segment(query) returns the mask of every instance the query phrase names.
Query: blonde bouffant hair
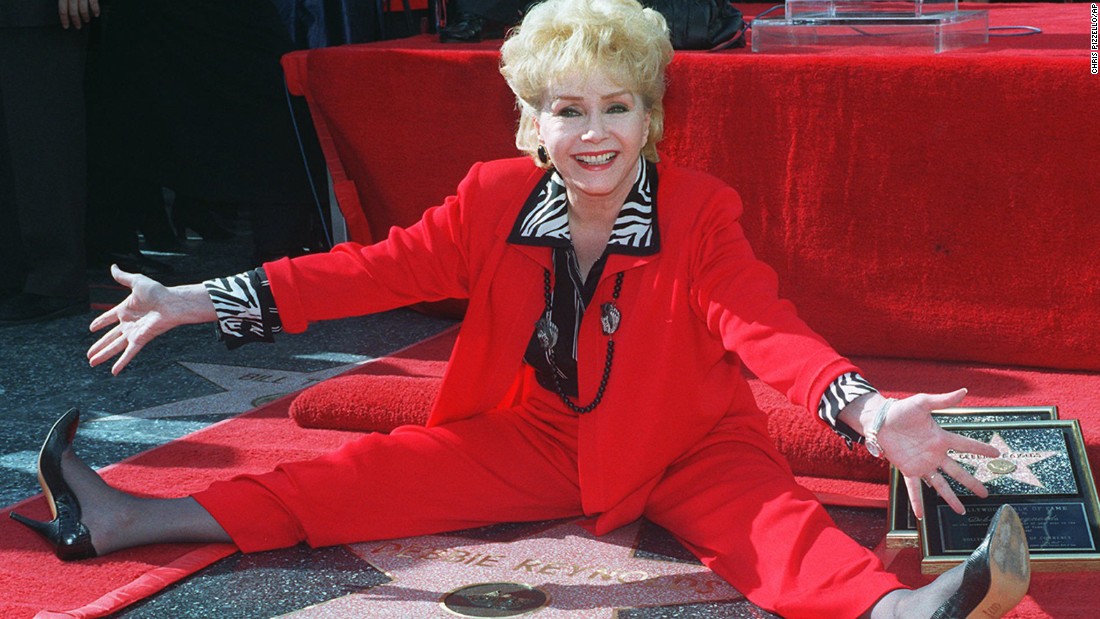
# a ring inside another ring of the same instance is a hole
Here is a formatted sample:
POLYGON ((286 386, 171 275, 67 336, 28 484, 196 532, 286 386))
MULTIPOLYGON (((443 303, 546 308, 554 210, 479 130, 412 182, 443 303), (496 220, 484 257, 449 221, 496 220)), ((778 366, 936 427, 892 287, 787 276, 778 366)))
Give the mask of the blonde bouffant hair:
POLYGON ((634 0, 547 0, 532 7, 519 25, 510 32, 501 50, 501 72, 515 95, 521 115, 516 135, 516 146, 531 156, 537 165, 548 167, 537 158, 538 140, 535 119, 546 104, 551 84, 563 75, 577 71, 586 74, 602 71, 612 81, 636 93, 650 115, 649 136, 641 152, 648 161, 657 161, 656 143, 663 137, 663 98, 665 91, 665 70, 672 58, 673 52, 665 19, 659 12, 643 7, 634 0))

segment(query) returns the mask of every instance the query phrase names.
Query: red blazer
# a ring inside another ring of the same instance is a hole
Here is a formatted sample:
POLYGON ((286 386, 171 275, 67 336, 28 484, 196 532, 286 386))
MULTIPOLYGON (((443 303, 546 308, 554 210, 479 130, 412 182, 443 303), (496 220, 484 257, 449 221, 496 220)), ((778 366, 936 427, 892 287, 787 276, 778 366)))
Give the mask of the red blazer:
MULTIPOLYGON (((607 532, 640 516, 649 492, 669 465, 728 415, 743 423, 745 440, 774 452, 763 417, 742 374, 741 364, 814 415, 826 387, 842 373, 857 370, 799 319, 791 303, 778 298, 776 273, 755 258, 738 222, 742 207, 738 193, 709 175, 659 163, 657 205, 661 250, 652 256, 610 255, 593 300, 593 308, 610 299, 616 273, 625 272, 618 305, 622 313, 611 374, 602 404, 580 420, 579 455, 582 502, 586 514, 599 516, 597 533, 607 532)), ((283 260, 264 265, 285 331, 303 332, 308 322, 378 312, 422 301, 467 297, 469 307, 428 425, 444 424, 515 403, 525 348, 544 307, 543 269, 551 267, 551 248, 510 245, 506 241, 523 203, 544 173, 527 158, 477 163, 443 205, 427 210, 421 221, 407 229, 392 229, 387 239, 373 245, 341 244, 328 253, 283 260)), ((578 363, 579 403, 591 402, 603 371, 606 339, 601 333, 599 312, 587 312, 582 323, 578 363)))

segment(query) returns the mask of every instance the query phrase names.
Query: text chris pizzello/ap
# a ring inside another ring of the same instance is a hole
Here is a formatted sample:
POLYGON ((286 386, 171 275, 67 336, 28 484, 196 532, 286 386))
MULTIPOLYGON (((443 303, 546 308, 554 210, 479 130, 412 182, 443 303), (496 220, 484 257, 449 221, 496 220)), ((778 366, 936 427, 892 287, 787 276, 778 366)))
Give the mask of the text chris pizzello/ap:
POLYGON ((1100 71, 1100 57, 1098 57, 1098 37, 1100 37, 1100 33, 1098 33, 1098 4, 1093 2, 1090 7, 1090 61, 1091 73, 1095 75, 1100 71))

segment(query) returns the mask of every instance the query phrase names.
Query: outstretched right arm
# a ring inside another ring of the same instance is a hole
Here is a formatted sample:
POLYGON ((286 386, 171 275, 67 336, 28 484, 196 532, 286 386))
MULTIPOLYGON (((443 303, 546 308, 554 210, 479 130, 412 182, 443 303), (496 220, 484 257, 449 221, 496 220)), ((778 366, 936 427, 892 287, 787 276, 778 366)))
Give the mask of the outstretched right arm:
POLYGON ((115 325, 90 347, 87 356, 92 367, 96 366, 118 355, 111 369, 112 375, 117 375, 149 341, 179 325, 212 322, 218 318, 209 294, 203 284, 167 287, 143 275, 124 272, 115 264, 111 268, 111 274, 118 283, 130 289, 130 294, 123 302, 97 317, 90 325, 90 331, 98 331, 110 325, 115 325))

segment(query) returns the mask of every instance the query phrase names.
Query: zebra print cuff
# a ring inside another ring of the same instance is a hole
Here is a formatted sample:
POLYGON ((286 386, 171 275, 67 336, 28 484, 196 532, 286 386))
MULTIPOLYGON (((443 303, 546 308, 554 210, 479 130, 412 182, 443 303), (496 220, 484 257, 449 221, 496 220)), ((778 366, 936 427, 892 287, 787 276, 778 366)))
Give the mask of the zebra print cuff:
POLYGON ((866 379, 856 372, 850 372, 840 376, 831 384, 822 397, 818 410, 819 417, 831 426, 835 432, 843 438, 850 448, 854 445, 863 442, 863 437, 845 423, 839 420, 839 415, 842 409, 861 396, 878 391, 866 379))
POLYGON ((214 305, 217 316, 218 340, 224 342, 230 351, 250 342, 273 342, 275 333, 281 332, 282 327, 265 272, 261 267, 250 271, 233 276, 210 279, 203 283, 214 305))

